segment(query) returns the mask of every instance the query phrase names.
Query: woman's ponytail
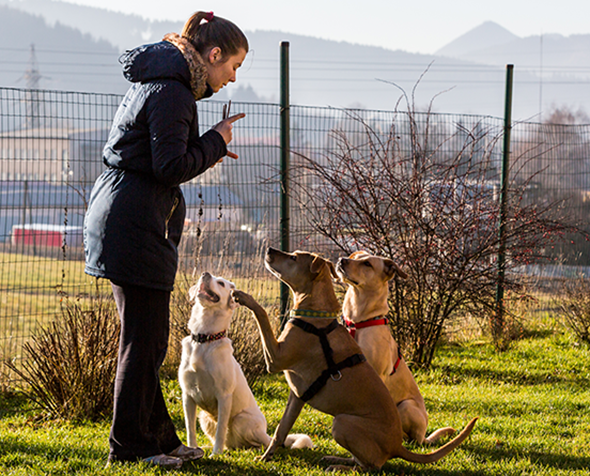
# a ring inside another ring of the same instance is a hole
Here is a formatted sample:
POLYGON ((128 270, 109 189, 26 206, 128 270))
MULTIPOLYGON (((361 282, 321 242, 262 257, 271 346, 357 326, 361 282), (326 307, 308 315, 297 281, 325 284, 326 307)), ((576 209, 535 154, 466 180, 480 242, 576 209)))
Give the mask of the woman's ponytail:
POLYGON ((222 57, 231 56, 237 54, 241 48, 248 53, 249 47, 247 39, 243 32, 232 22, 221 17, 215 16, 213 12, 208 12, 198 11, 191 16, 185 24, 181 35, 189 40, 201 55, 205 55, 212 47, 219 47, 222 51, 222 57))

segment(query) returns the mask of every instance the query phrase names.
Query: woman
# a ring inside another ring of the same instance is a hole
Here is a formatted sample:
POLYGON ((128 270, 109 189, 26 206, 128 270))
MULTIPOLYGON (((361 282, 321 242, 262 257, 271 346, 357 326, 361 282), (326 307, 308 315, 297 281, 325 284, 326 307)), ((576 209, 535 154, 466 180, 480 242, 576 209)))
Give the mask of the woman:
POLYGON ((109 440, 110 446, 109 461, 128 461, 143 460, 160 466, 178 467, 185 461, 199 458, 204 454, 200 448, 188 448, 180 442, 166 408, 157 374, 166 354, 169 331, 169 303, 177 267, 179 243, 185 218, 185 202, 179 185, 192 179, 228 156, 238 158, 226 148, 232 138, 232 124, 245 115, 239 114, 223 120, 203 135, 199 135, 196 101, 208 97, 236 79, 236 72, 243 62, 249 47, 246 37, 232 22, 205 12, 197 12, 185 24, 182 34, 167 34, 160 43, 141 46, 127 53, 122 59, 124 75, 132 83, 115 116, 103 156, 107 169, 97 180, 92 191, 84 226, 86 274, 110 279, 121 322, 119 356, 114 395, 114 413, 109 440))

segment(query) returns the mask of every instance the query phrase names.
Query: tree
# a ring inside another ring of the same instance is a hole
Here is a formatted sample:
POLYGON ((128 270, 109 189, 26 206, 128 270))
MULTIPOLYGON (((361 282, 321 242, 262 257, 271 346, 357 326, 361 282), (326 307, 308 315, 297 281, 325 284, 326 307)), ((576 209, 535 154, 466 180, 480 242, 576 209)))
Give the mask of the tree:
MULTIPOLYGON (((390 297, 391 311, 389 317, 394 335, 404 350, 407 358, 420 368, 430 366, 436 345, 449 321, 467 313, 488 317, 493 312, 497 280, 498 222, 498 136, 482 121, 456 126, 454 130, 437 115, 411 112, 395 113, 387 131, 377 130, 372 122, 352 113, 348 116, 357 122, 352 141, 343 130, 331 130, 331 146, 320 156, 300 157, 292 179, 293 196, 313 230, 346 255, 360 249, 395 260, 410 277, 392 282, 390 297)), ((511 290, 518 287, 518 277, 508 271, 542 258, 540 251, 548 239, 571 228, 551 216, 552 205, 525 204, 522 199, 526 181, 511 184, 506 241, 508 254, 506 287, 511 290)))

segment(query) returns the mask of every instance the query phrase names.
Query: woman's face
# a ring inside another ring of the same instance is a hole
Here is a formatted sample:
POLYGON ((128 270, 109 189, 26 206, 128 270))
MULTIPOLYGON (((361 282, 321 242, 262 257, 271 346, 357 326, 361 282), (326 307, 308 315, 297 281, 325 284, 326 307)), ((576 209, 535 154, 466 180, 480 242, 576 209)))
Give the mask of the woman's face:
POLYGON ((207 82, 213 90, 216 93, 230 82, 235 82, 237 69, 241 66, 246 56, 246 52, 244 49, 240 49, 237 54, 227 57, 223 57, 221 49, 217 47, 212 48, 207 56, 206 64, 208 76, 207 82))

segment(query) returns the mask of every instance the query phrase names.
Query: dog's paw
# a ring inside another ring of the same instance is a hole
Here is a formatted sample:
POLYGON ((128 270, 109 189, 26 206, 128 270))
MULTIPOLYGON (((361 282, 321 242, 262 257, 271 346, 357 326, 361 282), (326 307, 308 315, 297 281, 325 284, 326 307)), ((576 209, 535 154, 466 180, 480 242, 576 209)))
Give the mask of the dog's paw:
POLYGON ((238 290, 232 290, 232 299, 238 304, 242 305, 246 307, 251 308, 257 304, 252 296, 242 291, 238 290))

